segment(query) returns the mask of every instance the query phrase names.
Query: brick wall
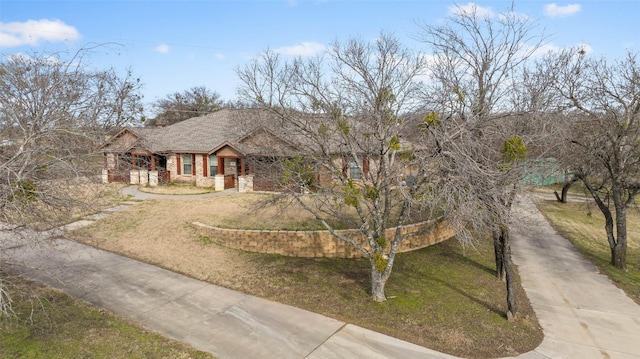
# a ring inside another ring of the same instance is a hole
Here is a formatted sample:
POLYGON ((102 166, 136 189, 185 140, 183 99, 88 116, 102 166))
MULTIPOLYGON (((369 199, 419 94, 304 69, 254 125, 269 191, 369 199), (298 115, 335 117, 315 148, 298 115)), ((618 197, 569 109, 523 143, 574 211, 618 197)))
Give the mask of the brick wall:
MULTIPOLYGON (((225 229, 205 225, 194 221, 193 226, 199 234, 205 235, 215 242, 226 247, 253 252, 277 254, 298 257, 326 257, 349 258, 362 257, 363 254, 350 244, 338 239, 327 231, 280 231, 225 229)), ((413 236, 407 237, 399 247, 399 252, 404 252, 429 246, 453 237, 453 233, 445 221, 435 224, 430 222, 411 225, 402 229, 403 234, 415 231, 422 231, 426 232, 413 236), (428 229, 431 225, 434 228, 428 229)), ((362 234, 355 230, 339 230, 340 234, 348 237, 368 248, 367 240, 362 234)), ((387 229, 387 238, 394 238, 395 228, 387 229)))

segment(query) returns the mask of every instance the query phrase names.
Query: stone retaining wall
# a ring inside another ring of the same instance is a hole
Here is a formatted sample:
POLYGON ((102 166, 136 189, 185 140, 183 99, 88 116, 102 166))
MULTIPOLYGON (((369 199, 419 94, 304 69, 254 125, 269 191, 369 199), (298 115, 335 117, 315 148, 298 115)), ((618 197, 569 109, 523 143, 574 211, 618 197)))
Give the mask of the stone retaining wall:
MULTIPOLYGON (((321 257, 354 258, 364 256, 361 252, 351 245, 337 238, 327 231, 280 231, 258 230, 224 229, 194 222, 193 226, 199 234, 206 236, 214 242, 226 247, 253 252, 276 254, 298 257, 321 257)), ((404 252, 429 246, 453 237, 453 232, 446 222, 435 223, 431 222, 424 222, 408 226, 402 229, 403 233, 425 230, 425 233, 406 238, 400 246, 398 252, 404 252)), ((356 230, 339 230, 340 234, 353 239, 368 249, 367 239, 356 230)), ((387 229, 386 238, 394 238, 395 228, 387 229)))

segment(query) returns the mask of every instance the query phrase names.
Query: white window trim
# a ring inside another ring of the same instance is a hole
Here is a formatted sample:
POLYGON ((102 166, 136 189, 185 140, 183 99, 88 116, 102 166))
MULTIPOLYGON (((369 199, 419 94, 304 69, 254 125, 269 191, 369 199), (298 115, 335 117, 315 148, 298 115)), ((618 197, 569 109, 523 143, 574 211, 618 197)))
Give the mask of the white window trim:
POLYGON ((185 176, 192 176, 193 168, 192 154, 183 154, 184 155, 181 155, 182 164, 181 162, 182 170, 182 175, 185 176), (184 170, 188 164, 189 166, 189 171, 184 170))
POLYGON ((209 155, 208 158, 208 163, 209 177, 215 177, 218 173, 218 159, 217 155, 209 155), (215 167, 215 171, 212 171, 212 167, 215 167), (212 158, 215 158, 215 161, 212 161, 212 158), (215 166, 214 164, 215 162, 215 166))

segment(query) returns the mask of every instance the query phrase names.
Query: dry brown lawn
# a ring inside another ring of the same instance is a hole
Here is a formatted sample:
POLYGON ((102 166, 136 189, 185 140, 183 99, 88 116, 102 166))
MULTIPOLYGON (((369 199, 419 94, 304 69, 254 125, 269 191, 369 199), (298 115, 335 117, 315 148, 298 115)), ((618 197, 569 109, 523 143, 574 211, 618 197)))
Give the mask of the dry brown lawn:
POLYGON ((261 194, 240 195, 204 198, 156 199, 142 202, 131 207, 125 212, 117 213, 87 228, 78 230, 70 234, 69 238, 153 264, 172 269, 205 281, 215 279, 216 284, 252 293, 256 283, 269 279, 269 273, 251 264, 251 256, 243 252, 209 244, 208 240, 196 234, 190 224, 195 221, 214 226, 229 228, 263 229, 296 228, 313 221, 313 217, 299 208, 289 207, 256 210, 255 205, 265 196, 261 194))

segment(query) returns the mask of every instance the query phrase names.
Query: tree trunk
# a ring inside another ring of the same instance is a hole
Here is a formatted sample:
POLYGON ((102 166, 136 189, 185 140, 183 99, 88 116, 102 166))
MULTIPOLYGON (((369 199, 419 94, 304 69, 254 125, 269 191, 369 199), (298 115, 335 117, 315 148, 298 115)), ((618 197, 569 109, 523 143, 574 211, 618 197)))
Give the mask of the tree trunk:
POLYGON ((383 272, 379 272, 376 268, 375 263, 372 263, 371 276, 371 283, 372 287, 371 292, 372 299, 376 302, 382 302, 386 301, 385 291, 385 287, 387 279, 388 279, 388 275, 386 275, 386 270, 383 272))
POLYGON ((611 265, 622 270, 626 270, 626 207, 622 205, 620 184, 613 182, 612 189, 616 213, 616 227, 618 234, 618 240, 614 231, 614 222, 613 215, 608 205, 604 203, 597 192, 585 176, 579 176, 591 194, 601 212, 605 218, 605 228, 607 239, 611 252, 611 265))
POLYGON ((515 293, 515 284, 511 254, 510 241, 510 236, 508 228, 504 224, 501 228, 501 240, 503 244, 503 249, 504 257, 503 257, 507 294, 507 319, 510 321, 515 319, 517 309, 515 293))
POLYGON ((575 177, 571 179, 566 179, 563 185, 561 192, 561 196, 559 196, 557 191, 554 191, 557 200, 562 203, 566 203, 568 191, 572 184, 578 180, 578 179, 579 178, 575 177))
POLYGON ((493 232, 494 252, 496 267, 496 277, 501 280, 505 280, 506 276, 504 262, 504 242, 501 237, 502 237, 502 231, 497 230, 493 232))
POLYGON ((627 246, 627 236, 626 203, 622 200, 621 189, 618 188, 619 192, 614 194, 614 200, 616 216, 615 222, 616 228, 616 241, 615 245, 612 249, 612 265, 616 268, 627 272, 626 258, 627 246))

